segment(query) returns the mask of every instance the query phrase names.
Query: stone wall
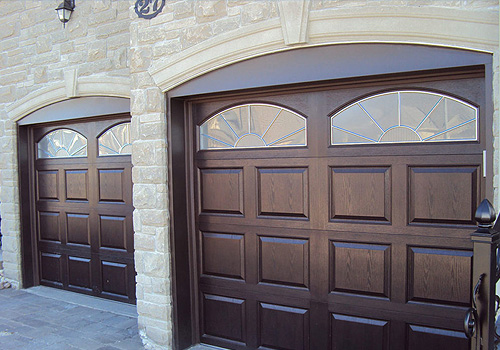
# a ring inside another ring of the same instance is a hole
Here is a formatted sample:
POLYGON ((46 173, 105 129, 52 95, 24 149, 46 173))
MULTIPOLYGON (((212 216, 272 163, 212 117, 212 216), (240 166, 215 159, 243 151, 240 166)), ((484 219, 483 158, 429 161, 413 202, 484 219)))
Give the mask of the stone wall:
POLYGON ((144 340, 154 348, 154 344, 168 345, 172 344, 171 322, 172 304, 170 280, 169 229, 169 216, 167 178, 168 168, 167 135, 165 111, 166 104, 164 95, 154 83, 145 69, 150 61, 148 54, 131 49, 132 58, 130 71, 132 79, 131 101, 133 149, 132 153, 133 173, 132 171, 134 212, 134 227, 135 265, 137 273, 137 306, 139 317, 139 328, 144 340))

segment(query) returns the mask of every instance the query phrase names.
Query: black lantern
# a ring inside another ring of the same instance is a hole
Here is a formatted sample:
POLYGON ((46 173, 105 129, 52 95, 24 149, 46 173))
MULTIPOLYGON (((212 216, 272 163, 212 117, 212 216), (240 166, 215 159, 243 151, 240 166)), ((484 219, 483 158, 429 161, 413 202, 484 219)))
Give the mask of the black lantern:
POLYGON ((68 22, 75 7, 74 0, 64 0, 56 9, 59 19, 64 25, 64 28, 67 21, 68 22))

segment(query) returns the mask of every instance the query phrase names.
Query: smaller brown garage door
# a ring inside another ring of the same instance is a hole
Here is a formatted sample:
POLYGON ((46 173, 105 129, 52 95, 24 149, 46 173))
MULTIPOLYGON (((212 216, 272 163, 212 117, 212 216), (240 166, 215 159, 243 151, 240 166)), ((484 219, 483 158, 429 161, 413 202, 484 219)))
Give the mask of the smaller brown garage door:
POLYGON ((33 199, 35 211, 33 229, 36 235, 34 239, 37 259, 35 283, 131 303, 135 303, 135 274, 133 256, 133 244, 130 141, 129 116, 120 116, 120 118, 102 119, 95 121, 38 126, 31 129, 34 170, 32 174, 33 199))

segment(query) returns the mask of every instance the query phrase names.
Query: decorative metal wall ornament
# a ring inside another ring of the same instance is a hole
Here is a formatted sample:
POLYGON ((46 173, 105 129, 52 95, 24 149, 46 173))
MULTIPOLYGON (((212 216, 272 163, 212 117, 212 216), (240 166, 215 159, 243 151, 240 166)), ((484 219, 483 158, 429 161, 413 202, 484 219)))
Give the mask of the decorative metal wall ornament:
POLYGON ((166 0, 137 0, 135 4, 135 11, 139 18, 151 19, 157 16, 162 10, 165 4, 166 0))

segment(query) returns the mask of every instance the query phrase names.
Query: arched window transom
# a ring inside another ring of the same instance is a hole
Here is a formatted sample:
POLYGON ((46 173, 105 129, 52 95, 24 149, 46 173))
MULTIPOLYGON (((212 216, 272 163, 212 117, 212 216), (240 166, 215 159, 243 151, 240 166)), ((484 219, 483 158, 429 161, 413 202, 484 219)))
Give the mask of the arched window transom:
POLYGON ((218 149, 241 148, 280 147, 295 146, 307 146, 306 118, 292 111, 282 107, 265 104, 244 104, 224 110, 205 121, 199 128, 199 148, 203 150, 218 149))
POLYGON ((75 157, 87 157, 87 139, 79 133, 69 129, 57 129, 45 135, 38 143, 38 158, 52 158, 75 157))
POLYGON ((130 155, 132 146, 131 144, 130 129, 130 122, 127 122, 113 126, 105 132, 98 138, 99 150, 99 156, 107 156, 126 155, 130 155))
POLYGON ((397 143, 410 143, 448 141, 477 141, 477 131, 478 109, 470 104, 452 97, 436 93, 424 91, 396 91, 374 95, 351 104, 331 117, 331 145, 352 144, 397 143))

